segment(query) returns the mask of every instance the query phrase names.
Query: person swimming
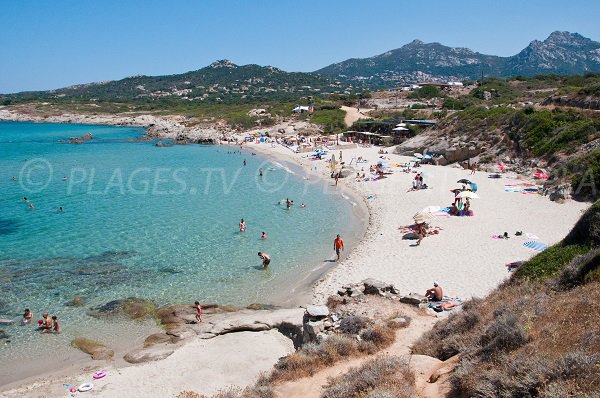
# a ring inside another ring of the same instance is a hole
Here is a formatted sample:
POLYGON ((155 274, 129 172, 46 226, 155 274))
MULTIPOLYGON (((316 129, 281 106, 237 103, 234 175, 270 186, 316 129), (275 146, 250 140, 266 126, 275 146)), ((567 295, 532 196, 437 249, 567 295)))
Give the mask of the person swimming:
POLYGON ((246 228, 246 224, 243 218, 242 218, 239 224, 239 228, 240 232, 245 232, 246 228))
POLYGON ((263 231, 261 237, 261 239, 266 239, 267 237, 266 233, 263 231))
POLYGON ((303 208, 305 208, 307 206, 303 203, 301 203, 300 207, 303 208))

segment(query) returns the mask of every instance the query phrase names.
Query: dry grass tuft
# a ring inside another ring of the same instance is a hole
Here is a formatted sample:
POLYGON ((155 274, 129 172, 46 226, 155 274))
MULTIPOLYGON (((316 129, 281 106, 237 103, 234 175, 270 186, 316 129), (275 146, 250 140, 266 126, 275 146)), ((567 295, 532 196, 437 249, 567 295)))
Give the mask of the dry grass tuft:
POLYGON ((305 344, 301 349, 279 360, 269 378, 269 382, 274 383, 283 381, 294 380, 313 375, 316 372, 345 358, 375 353, 392 344, 395 339, 395 330, 385 325, 377 325, 361 330, 360 335, 360 340, 343 334, 330 336, 322 342, 305 344))
POLYGON ((416 396, 414 385, 414 376, 410 369, 407 361, 401 358, 392 356, 381 356, 363 364, 360 368, 354 368, 345 374, 339 377, 330 380, 325 390, 322 395, 322 398, 411 398, 416 396))

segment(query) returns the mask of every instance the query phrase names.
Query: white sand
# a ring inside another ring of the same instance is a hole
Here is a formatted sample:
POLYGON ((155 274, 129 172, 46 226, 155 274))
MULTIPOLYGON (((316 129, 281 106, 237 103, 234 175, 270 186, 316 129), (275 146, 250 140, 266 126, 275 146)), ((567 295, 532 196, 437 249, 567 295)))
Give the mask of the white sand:
MULTIPOLYGON (((469 171, 449 166, 426 166, 416 169, 425 173, 424 181, 431 189, 409 192, 414 173, 406 174, 396 167, 389 169, 394 173, 379 181, 356 182, 354 178, 340 179, 338 190, 348 187, 360 194, 366 201, 371 213, 370 225, 363 241, 325 276, 314 288, 313 302, 322 302, 345 284, 357 283, 366 278, 374 278, 394 283, 402 294, 414 292, 423 294, 437 279, 447 295, 463 298, 483 296, 509 276, 505 263, 527 259, 539 253, 522 245, 530 239, 513 235, 517 231, 529 232, 538 236, 541 242, 551 245, 563 239, 589 204, 570 201, 560 205, 539 195, 504 192, 504 184, 524 182, 516 179, 488 179, 488 173, 478 172, 472 176, 469 171), (426 237, 420 247, 413 247, 415 240, 403 240, 398 227, 415 223, 411 216, 427 206, 445 207, 451 204, 454 196, 449 190, 462 186, 455 182, 464 177, 478 183, 478 195, 482 198, 471 200, 474 217, 437 217, 430 225, 443 228, 439 235, 426 237), (506 232, 512 237, 507 240, 494 240, 490 236, 506 232), (369 195, 377 195, 374 200, 365 199, 369 195)), ((306 158, 307 154, 294 154, 287 148, 262 144, 253 146, 296 160, 312 171, 316 165, 319 173, 329 175, 329 165, 324 161, 311 161, 306 158)), ((370 162, 358 164, 369 175, 369 164, 377 164, 379 148, 365 148, 343 149, 343 159, 347 164, 352 158, 361 156, 370 162)), ((390 163, 403 163, 411 158, 389 154, 390 163)), ((339 149, 334 154, 339 158, 339 149)))
POLYGON ((275 330, 259 332, 241 332, 222 335, 208 340, 196 339, 180 348, 164 360, 120 368, 108 367, 102 369, 107 371, 108 377, 94 381, 91 376, 97 368, 91 369, 77 376, 60 378, 49 376, 23 387, 0 393, 0 397, 61 397, 70 396, 63 384, 71 384, 77 386, 83 383, 94 382, 93 391, 76 394, 79 396, 102 397, 107 398, 140 397, 157 398, 174 397, 181 391, 190 390, 210 396, 226 386, 238 386, 243 387, 253 383, 261 372, 268 371, 279 358, 294 351, 292 341, 275 330))

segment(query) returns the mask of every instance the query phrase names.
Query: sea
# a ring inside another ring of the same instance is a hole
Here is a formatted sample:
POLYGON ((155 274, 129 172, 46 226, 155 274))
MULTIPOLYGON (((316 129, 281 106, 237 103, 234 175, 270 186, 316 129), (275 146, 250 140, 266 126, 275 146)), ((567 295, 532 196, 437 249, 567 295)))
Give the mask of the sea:
POLYGON ((347 241, 360 238, 360 221, 356 218, 356 202, 337 192, 330 182, 306 174, 295 165, 254 153, 249 149, 226 145, 178 145, 159 147, 152 141, 144 140, 144 128, 128 127, 0 122, 0 318, 15 319, 14 325, 0 326, 1 368, 16 359, 38 354, 40 345, 59 356, 71 350, 69 343, 74 337, 86 337, 109 343, 117 337, 140 336, 153 321, 138 322, 121 319, 99 319, 91 315, 94 309, 112 301, 133 297, 149 300, 159 306, 175 303, 214 303, 243 306, 253 303, 277 303, 291 298, 291 291, 304 276, 333 257, 332 241, 339 232, 347 241), (44 310, 59 318, 62 332, 59 336, 41 335, 34 330, 44 310), (35 325, 19 325, 24 308, 33 310, 35 325), (272 260, 268 269, 261 269, 260 251, 270 254, 272 260), (69 139, 90 133, 94 137, 79 144, 70 143, 69 139), (239 222, 243 218, 247 226, 245 233, 239 231, 239 222), (287 198, 295 202, 289 210, 284 204, 287 198))

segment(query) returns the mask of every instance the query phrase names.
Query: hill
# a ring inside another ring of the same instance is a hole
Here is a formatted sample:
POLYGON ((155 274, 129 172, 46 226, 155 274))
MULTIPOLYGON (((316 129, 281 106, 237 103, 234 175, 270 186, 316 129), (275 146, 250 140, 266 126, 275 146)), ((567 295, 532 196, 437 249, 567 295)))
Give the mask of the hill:
POLYGON ((373 57, 361 59, 351 59, 330 65, 317 71, 321 75, 371 87, 391 87, 401 83, 424 81, 459 81, 478 78, 483 74, 487 76, 506 77, 521 75, 530 76, 541 74, 561 74, 566 75, 581 74, 592 71, 600 71, 600 43, 575 33, 555 31, 544 41, 533 40, 525 49, 513 56, 503 57, 482 54, 469 49, 448 47, 438 43, 426 43, 416 40, 399 48, 373 57))
POLYGON ((133 76, 120 80, 77 85, 50 91, 26 92, 5 96, 9 99, 18 100, 61 99, 108 101, 152 101, 160 99, 214 103, 221 102, 227 103, 244 102, 250 103, 268 100, 286 100, 322 94, 343 93, 348 90, 352 90, 352 84, 342 83, 334 79, 310 73, 290 73, 271 66, 247 65, 239 66, 227 60, 219 60, 206 67, 181 74, 158 76, 133 76))

